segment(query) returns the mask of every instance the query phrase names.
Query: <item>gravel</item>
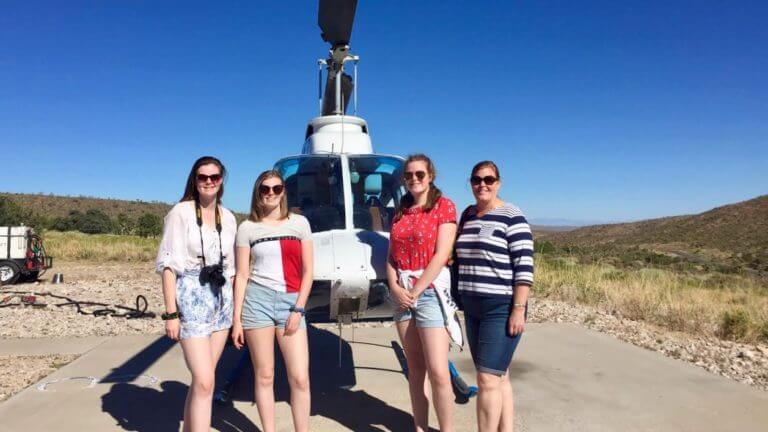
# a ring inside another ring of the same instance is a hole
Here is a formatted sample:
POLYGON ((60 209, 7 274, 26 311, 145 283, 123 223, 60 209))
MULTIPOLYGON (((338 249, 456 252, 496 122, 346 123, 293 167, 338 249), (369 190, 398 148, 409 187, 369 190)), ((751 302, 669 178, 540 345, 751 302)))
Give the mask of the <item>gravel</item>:
MULTIPOLYGON (((661 353, 666 356, 688 362, 716 374, 768 391, 768 345, 738 343, 705 336, 674 332, 643 322, 628 320, 603 309, 571 304, 544 298, 536 298, 531 301, 529 322, 550 322, 573 323, 611 335, 623 341, 661 353)), ((65 283, 54 285, 46 281, 16 285, 0 289, 0 301, 12 291, 48 292, 81 301, 90 301, 135 308, 137 294, 147 298, 149 311, 159 315, 164 309, 159 279, 149 263, 113 263, 103 264, 57 263, 55 271, 64 274, 65 283)), ((124 335, 135 334, 163 334, 163 324, 159 318, 128 319, 121 317, 80 315, 73 306, 55 306, 65 301, 39 295, 37 300, 48 304, 44 307, 17 306, 0 309, 0 338, 23 338, 124 335)), ((50 356, 25 361, 31 371, 27 375, 33 382, 51 371, 51 364, 68 361, 66 356, 50 356)), ((18 361, 0 361, 3 386, 10 371, 18 361)), ((354 324, 359 327, 392 326, 391 322, 366 322, 354 324)), ((99 309, 105 306, 83 306, 84 311, 99 309)), ((27 385, 32 381, 20 380, 27 385)), ((4 386, 1 393, 8 394, 4 386)), ((52 273, 45 276, 50 281, 52 273)))
POLYGON ((590 329, 611 335, 621 340, 650 350, 659 352, 666 356, 691 363, 708 371, 763 390, 768 392, 768 344, 746 344, 723 340, 710 336, 695 335, 667 330, 644 322, 630 320, 616 316, 609 311, 547 299, 534 299, 532 303, 530 322, 557 322, 578 324, 590 329))
POLYGON ((75 355, 63 355, 58 354, 46 356, 0 356, 0 401, 3 401, 30 385, 38 381, 53 372, 60 367, 67 364, 78 357, 75 355))

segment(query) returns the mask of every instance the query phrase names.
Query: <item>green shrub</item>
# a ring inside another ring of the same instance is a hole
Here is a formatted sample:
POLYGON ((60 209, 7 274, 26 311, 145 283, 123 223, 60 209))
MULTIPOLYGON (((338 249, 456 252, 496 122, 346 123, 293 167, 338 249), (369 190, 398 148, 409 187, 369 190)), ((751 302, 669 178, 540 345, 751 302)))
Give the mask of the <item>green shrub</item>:
POLYGON ((162 234, 163 222, 159 216, 151 213, 144 213, 137 219, 136 234, 143 237, 152 237, 162 234))
POLYGON ((721 318, 720 331, 722 337, 728 339, 739 340, 744 338, 748 333, 752 323, 748 314, 742 309, 738 309, 731 311, 726 311, 721 318))
POLYGON ((546 240, 537 240, 534 244, 534 249, 536 253, 543 254, 550 254, 556 252, 557 249, 554 244, 546 240))

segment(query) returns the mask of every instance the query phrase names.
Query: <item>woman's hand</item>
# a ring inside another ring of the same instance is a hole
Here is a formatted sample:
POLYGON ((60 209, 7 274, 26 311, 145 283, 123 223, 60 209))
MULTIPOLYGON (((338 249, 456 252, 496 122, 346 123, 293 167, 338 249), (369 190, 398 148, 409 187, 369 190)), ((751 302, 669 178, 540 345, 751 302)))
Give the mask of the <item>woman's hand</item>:
POLYGON ((508 321, 508 328, 510 335, 515 336, 524 332, 525 328, 525 309, 521 308, 514 308, 510 317, 508 321))
POLYGON ((404 310, 408 309, 412 307, 415 300, 413 294, 409 291, 398 285, 396 285, 390 289, 392 295, 397 305, 399 310, 404 310))
POLYGON ((231 337, 234 347, 239 350, 245 345, 244 337, 244 333, 241 322, 237 321, 233 323, 231 333, 231 337))
POLYGON ((416 302, 429 286, 421 288, 417 288, 417 285, 420 279, 414 276, 411 276, 411 284, 412 290, 408 291, 414 300, 414 302, 416 302))
POLYGON ((165 320, 166 335, 171 339, 175 341, 179 341, 180 331, 180 320, 177 318, 173 319, 165 320))
POLYGON ((298 330, 300 325, 302 316, 300 312, 291 312, 286 322, 284 335, 289 336, 293 334, 298 330))

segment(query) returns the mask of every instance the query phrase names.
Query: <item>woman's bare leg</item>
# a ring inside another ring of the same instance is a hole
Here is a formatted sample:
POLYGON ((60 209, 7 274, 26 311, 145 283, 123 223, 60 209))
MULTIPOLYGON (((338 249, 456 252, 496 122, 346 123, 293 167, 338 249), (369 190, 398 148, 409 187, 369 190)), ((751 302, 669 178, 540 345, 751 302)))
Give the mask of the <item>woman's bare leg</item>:
POLYGON ((414 319, 396 323, 398 332, 406 357, 408 369, 408 382, 414 421, 415 432, 424 432, 428 431, 428 418, 429 410, 428 385, 426 378, 426 365, 420 337, 414 319))
POLYGON ((274 396, 274 349, 275 327, 272 326, 263 328, 245 330, 245 335, 254 370, 255 392, 256 403, 264 432, 274 432, 275 428, 274 407, 275 407, 274 396))
POLYGON ((502 377, 493 374, 482 372, 478 372, 477 377, 477 381, 479 389, 477 397, 477 410, 478 432, 498 432, 500 423, 502 411, 502 377))
POLYGON ((450 432, 454 431, 453 422, 453 415, 454 395, 450 375, 448 354, 449 350, 449 336, 445 328, 418 328, 429 378, 432 389, 432 396, 441 432, 450 432))
POLYGON ((498 431, 501 432, 513 432, 514 424, 513 394, 513 390, 509 380, 509 371, 502 377, 501 394, 502 392, 502 405, 501 416, 498 431))
POLYGON ((191 373, 192 377, 185 407, 184 430, 190 432, 206 432, 210 430, 213 391, 215 382, 215 366, 211 354, 211 340, 207 337, 195 337, 182 340, 181 343, 186 363, 191 373))
POLYGON ((307 329, 299 329, 292 335, 286 336, 283 329, 277 329, 277 340, 285 362, 288 381, 290 388, 290 397, 294 428, 298 432, 308 432, 311 402, 309 374, 309 354, 307 334, 307 329))

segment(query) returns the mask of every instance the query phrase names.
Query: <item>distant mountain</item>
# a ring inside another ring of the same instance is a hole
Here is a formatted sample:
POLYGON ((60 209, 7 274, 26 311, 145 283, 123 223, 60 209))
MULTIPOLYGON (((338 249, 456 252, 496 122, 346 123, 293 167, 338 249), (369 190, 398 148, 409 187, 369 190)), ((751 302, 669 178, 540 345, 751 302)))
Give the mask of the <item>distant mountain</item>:
POLYGON ((533 225, 546 227, 547 226, 569 227, 574 228, 609 223, 614 221, 598 220, 579 220, 559 218, 529 218, 529 222, 533 225))
POLYGON ((762 269, 768 265, 768 194, 750 200, 715 208, 700 214, 668 217, 629 223, 609 224, 590 226, 565 232, 543 233, 540 237, 559 245, 586 246, 610 245, 619 247, 637 246, 681 256, 693 254, 710 258, 738 258, 749 263, 749 267, 762 269))

